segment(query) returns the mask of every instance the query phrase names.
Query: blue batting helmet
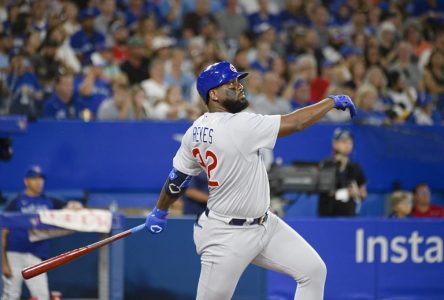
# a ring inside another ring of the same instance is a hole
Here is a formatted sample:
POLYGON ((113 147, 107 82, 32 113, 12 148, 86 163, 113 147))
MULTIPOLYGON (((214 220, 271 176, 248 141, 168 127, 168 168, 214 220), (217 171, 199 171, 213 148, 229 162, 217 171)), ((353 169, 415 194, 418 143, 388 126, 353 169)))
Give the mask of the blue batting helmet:
POLYGON ((222 62, 215 63, 209 66, 203 71, 200 74, 197 80, 197 89, 200 95, 205 102, 208 103, 208 95, 210 90, 222 85, 232 80, 237 78, 241 79, 247 76, 249 73, 242 72, 238 72, 232 64, 227 61, 220 61, 222 62))

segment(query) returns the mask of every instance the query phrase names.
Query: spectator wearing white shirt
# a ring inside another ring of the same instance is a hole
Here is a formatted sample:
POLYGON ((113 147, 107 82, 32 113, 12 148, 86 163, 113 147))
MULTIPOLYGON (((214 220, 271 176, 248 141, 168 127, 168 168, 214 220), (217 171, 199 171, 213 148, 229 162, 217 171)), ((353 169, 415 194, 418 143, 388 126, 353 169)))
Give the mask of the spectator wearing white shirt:
POLYGON ((263 89, 263 93, 257 97, 256 101, 254 104, 254 111, 259 114, 270 115, 281 114, 285 114, 291 112, 291 107, 289 102, 279 95, 279 91, 281 87, 279 78, 276 73, 271 72, 267 72, 264 77, 263 89))
POLYGON ((113 90, 113 97, 102 102, 98 110, 98 114, 97 118, 100 120, 123 120, 134 119, 134 115, 131 109, 131 96, 127 82, 123 81, 114 83, 112 88, 113 90))
POLYGON ((153 60, 149 68, 149 74, 150 78, 146 80, 142 81, 141 85, 144 90, 149 101, 153 104, 164 99, 166 95, 166 92, 168 87, 165 81, 165 68, 163 62, 159 60, 153 60))

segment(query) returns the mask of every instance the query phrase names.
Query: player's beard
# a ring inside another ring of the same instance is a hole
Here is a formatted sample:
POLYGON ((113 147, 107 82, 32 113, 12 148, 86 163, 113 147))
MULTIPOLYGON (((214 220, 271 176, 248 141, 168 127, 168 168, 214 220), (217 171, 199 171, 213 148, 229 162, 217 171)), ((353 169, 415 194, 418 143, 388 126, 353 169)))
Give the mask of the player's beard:
POLYGON ((244 97, 243 96, 240 100, 234 99, 226 99, 222 104, 225 109, 229 112, 234 114, 242 111, 248 107, 250 105, 249 104, 248 100, 244 97))

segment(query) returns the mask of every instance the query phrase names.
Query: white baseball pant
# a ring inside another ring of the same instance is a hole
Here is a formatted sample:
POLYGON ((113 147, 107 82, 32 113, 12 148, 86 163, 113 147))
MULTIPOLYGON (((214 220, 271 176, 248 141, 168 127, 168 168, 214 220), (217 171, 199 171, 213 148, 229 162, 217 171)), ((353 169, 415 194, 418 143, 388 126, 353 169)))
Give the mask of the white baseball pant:
POLYGON ((228 224, 230 218, 218 215, 211 211, 208 215, 202 214, 194 228, 194 238, 197 252, 201 257, 201 270, 197 292, 197 300, 226 300, 231 299, 239 279, 243 272, 250 263, 272 270, 288 274, 298 283, 294 299, 301 300, 319 300, 323 299, 324 286, 326 278, 326 265, 316 251, 294 230, 276 215, 269 212, 268 220, 262 225, 251 225, 237 226, 228 224))
MULTIPOLYGON (((21 296, 23 279, 21 273, 22 269, 24 268, 41 262, 41 259, 29 253, 24 253, 7 251, 6 255, 12 272, 12 277, 6 278, 3 274, 3 289, 2 300, 19 300, 21 296)), ((39 300, 49 300, 49 292, 47 275, 45 273, 25 281, 27 286, 30 291, 31 295, 35 297, 39 300)))

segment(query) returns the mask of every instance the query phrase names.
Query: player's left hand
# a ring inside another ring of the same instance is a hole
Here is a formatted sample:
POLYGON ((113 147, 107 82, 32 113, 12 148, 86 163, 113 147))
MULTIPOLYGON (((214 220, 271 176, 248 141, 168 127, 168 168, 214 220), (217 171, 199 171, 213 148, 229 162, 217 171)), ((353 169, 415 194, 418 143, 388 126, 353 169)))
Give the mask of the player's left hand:
POLYGON ((153 234, 158 234, 162 232, 166 227, 166 223, 167 223, 166 217, 168 214, 168 212, 157 208, 156 206, 151 213, 147 216, 145 224, 147 230, 153 234))
POLYGON ((328 98, 330 98, 334 100, 335 106, 333 106, 337 109, 343 110, 344 111, 348 108, 350 112, 351 117, 354 117, 356 113, 356 109, 354 104, 350 97, 347 95, 329 95, 328 98))

